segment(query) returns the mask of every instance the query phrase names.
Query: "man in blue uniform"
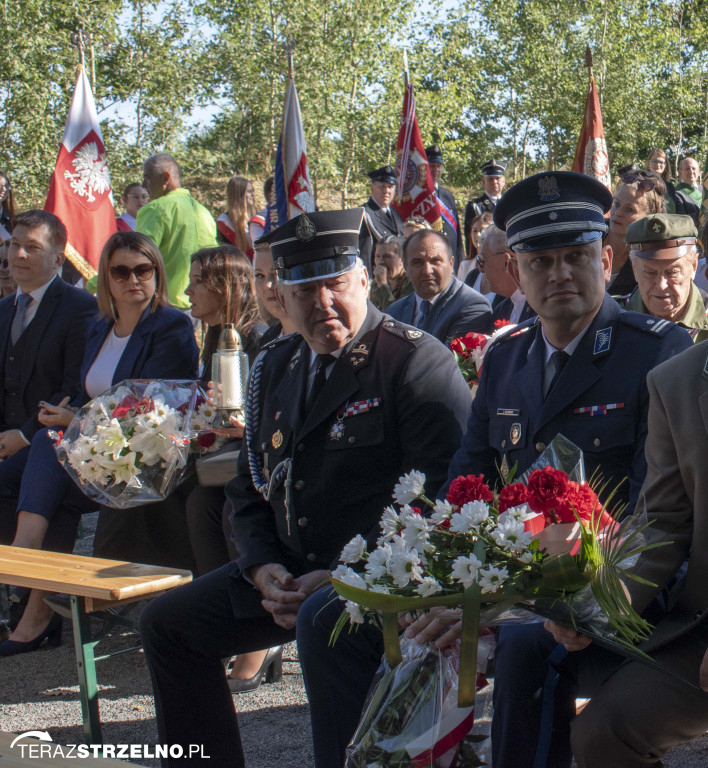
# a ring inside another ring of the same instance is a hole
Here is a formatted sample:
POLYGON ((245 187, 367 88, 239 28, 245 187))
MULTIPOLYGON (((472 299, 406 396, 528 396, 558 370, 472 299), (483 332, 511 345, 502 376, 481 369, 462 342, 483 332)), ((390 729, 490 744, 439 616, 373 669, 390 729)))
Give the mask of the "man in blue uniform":
MULTIPOLYGON (((233 506, 232 526, 238 557, 234 562, 152 602, 142 615, 142 638, 153 681, 161 743, 189 745, 202 744, 215 767, 240 768, 244 763, 236 716, 221 658, 267 648, 295 639, 295 620, 317 599, 344 545, 358 533, 373 543, 378 534, 378 522, 399 476, 416 468, 427 473, 431 492, 444 481, 448 463, 460 440, 469 409, 470 393, 449 351, 427 334, 386 317, 367 301, 369 282, 357 248, 363 210, 302 214, 268 235, 285 308, 299 332, 270 343, 258 359, 251 374, 245 445, 240 454, 238 476, 226 486, 227 495, 233 506)), ((308 695, 327 699, 329 681, 309 678, 308 695)), ((167 760, 169 766, 202 765, 198 760, 167 760)), ((331 733, 325 748, 335 742, 331 733)))
MULTIPOLYGON (((465 438, 450 467, 449 480, 459 475, 484 473, 490 483, 514 465, 523 473, 556 434, 563 434, 583 450, 588 477, 597 471, 612 489, 624 480, 614 501, 625 501, 632 512, 646 473, 644 447, 647 431, 648 392, 645 377, 655 366, 692 345, 688 332, 662 320, 622 310, 604 293, 611 267, 611 249, 601 242, 607 228, 603 216, 613 197, 602 184, 584 175, 567 172, 547 172, 527 178, 508 191, 494 210, 495 224, 506 231, 509 245, 515 252, 511 265, 530 306, 539 314, 504 337, 488 351, 465 438)), ((558 647, 553 635, 540 625, 501 628, 495 659, 495 714, 493 724, 493 765, 497 768, 532 768, 538 750, 547 752, 537 765, 571 766, 569 724, 573 713, 578 659, 574 653, 561 663, 553 732, 541 733, 542 689, 549 667, 548 658, 558 647)))
POLYGON ((492 213, 500 199, 505 183, 505 165, 493 159, 480 166, 483 175, 482 180, 485 192, 480 196, 468 202, 465 209, 464 222, 465 247, 469 250, 471 228, 473 220, 478 216, 486 212, 492 213))
POLYGON ((398 211, 391 205, 394 199, 396 180, 396 169, 392 166, 386 166, 367 172, 371 181, 370 198, 363 204, 365 223, 361 230, 359 244, 360 256, 371 276, 373 268, 373 252, 377 244, 389 235, 398 236, 403 236, 403 221, 398 211))

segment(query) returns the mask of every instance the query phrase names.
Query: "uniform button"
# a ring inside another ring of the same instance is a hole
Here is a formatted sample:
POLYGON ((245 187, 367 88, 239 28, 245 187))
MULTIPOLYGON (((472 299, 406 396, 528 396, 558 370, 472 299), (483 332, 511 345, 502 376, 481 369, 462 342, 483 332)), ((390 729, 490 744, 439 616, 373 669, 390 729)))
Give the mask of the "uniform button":
POLYGON ((306 557, 306 559, 310 562, 315 562, 317 558, 316 554, 312 553, 309 553, 306 557))
POLYGON ((295 489, 299 491, 300 490, 302 490, 305 486, 305 482, 302 480, 297 480, 294 485, 295 489))
POLYGON ((504 448, 506 447, 507 443, 506 439, 503 439, 501 443, 501 447, 504 448))
POLYGON ((10 356, 9 359, 10 361, 14 361, 15 360, 14 356, 10 356))
POLYGON ((601 442, 599 438, 595 438, 593 442, 594 447, 598 448, 601 444, 601 442))
POLYGON ((348 443, 350 444, 354 444, 356 441, 356 437, 354 436, 350 436, 348 439, 348 443))
POLYGON ((267 443, 265 442, 264 441, 261 445, 261 448, 264 453, 267 449, 267 443))
POLYGON ((301 442, 302 443, 298 443, 296 447, 296 450, 301 453, 302 452, 305 450, 305 444, 301 442))
POLYGON ((309 523, 308 518, 304 517, 299 517, 297 523, 298 521, 298 526, 303 527, 307 527, 308 523, 309 523))
POLYGON ((535 444, 535 448, 538 452, 542 452, 546 449, 546 445, 542 442, 538 442, 535 444))

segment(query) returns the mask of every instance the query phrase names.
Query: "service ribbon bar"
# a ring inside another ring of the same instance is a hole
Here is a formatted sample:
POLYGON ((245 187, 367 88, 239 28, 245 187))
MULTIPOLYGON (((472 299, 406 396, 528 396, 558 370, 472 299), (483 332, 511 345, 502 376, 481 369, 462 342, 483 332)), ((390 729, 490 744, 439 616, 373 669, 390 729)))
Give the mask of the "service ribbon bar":
POLYGON ((574 409, 573 414, 581 414, 588 413, 592 416, 601 415, 606 415, 608 411, 624 408, 624 403, 612 403, 612 404, 588 406, 574 409))

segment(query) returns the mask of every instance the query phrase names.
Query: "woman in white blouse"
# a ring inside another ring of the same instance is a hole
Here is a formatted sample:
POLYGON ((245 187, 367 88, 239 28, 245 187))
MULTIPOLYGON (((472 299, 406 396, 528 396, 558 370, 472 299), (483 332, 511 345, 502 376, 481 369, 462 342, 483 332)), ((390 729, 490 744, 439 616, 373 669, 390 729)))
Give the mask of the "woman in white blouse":
MULTIPOLYGON (((187 315, 168 304, 165 270, 161 255, 150 239, 136 232, 118 232, 110 237, 103 249, 98 268, 97 299, 100 315, 89 327, 84 359, 81 368, 82 394, 71 406, 66 398, 56 406, 41 402, 39 419, 46 427, 59 428, 69 426, 74 416, 73 406, 79 406, 125 379, 197 379, 198 351, 191 322, 187 315)), ((16 534, 12 545, 40 549, 44 546, 55 551, 71 551, 81 513, 95 510, 96 504, 84 497, 57 460, 47 428, 34 435, 20 491, 16 534)), ((35 650, 46 639, 57 646, 61 638, 61 620, 43 601, 44 593, 33 589, 20 622, 10 638, 0 645, 0 657, 35 650)))

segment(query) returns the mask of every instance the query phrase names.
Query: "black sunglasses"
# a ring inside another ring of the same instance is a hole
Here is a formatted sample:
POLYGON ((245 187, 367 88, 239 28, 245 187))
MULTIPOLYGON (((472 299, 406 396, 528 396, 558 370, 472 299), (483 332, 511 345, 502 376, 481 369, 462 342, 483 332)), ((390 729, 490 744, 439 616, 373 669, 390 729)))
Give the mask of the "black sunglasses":
POLYGON ((123 265, 116 265, 109 268, 110 275, 116 282, 121 283, 126 282, 132 274, 140 281, 149 281, 153 276, 155 269, 154 265, 150 264, 139 264, 133 268, 123 265))
POLYGON ((655 189, 655 181, 645 176, 638 173, 627 173, 621 177, 621 181, 625 184, 637 183, 638 188, 644 191, 650 191, 655 189))

